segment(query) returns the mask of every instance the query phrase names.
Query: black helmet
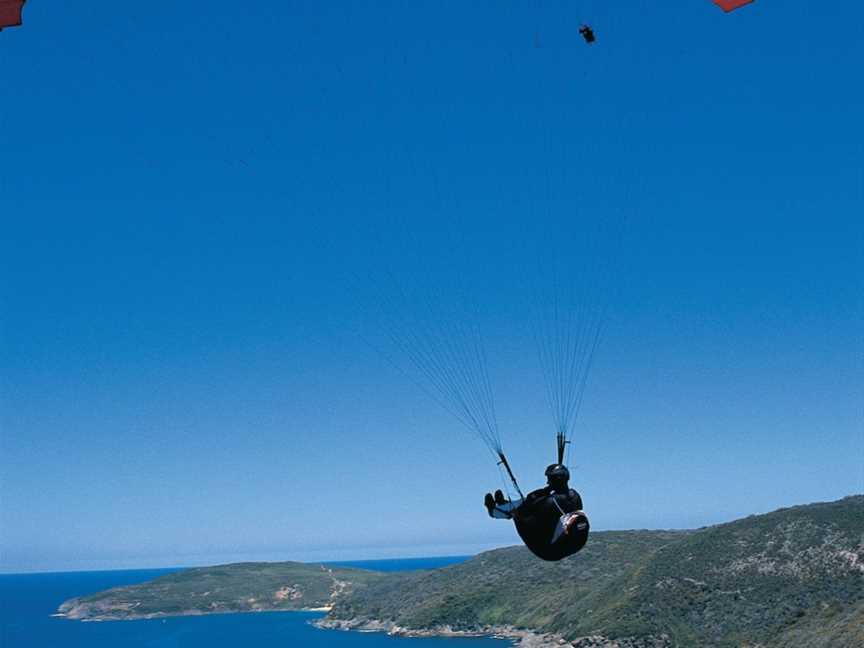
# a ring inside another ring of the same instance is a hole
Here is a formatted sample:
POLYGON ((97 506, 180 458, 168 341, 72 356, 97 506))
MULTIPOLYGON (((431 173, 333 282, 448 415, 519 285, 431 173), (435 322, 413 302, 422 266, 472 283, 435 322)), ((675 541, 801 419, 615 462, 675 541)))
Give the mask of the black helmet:
POLYGON ((570 473, 566 466, 559 464, 552 464, 547 467, 545 471, 545 475, 549 481, 558 480, 568 481, 570 477, 570 473))

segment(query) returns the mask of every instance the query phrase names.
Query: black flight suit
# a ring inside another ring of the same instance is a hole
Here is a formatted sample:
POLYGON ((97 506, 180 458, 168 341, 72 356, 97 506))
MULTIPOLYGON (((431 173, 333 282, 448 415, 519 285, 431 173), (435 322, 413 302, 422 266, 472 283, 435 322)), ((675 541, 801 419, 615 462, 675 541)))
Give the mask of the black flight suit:
POLYGON ((571 488, 564 492, 555 492, 549 485, 528 494, 524 501, 513 513, 513 519, 518 533, 527 547, 539 558, 550 561, 556 561, 579 551, 587 541, 589 530, 588 518, 583 515, 570 527, 569 533, 562 534, 553 544, 552 540, 561 519, 564 514, 582 510, 582 501, 578 492, 571 488))

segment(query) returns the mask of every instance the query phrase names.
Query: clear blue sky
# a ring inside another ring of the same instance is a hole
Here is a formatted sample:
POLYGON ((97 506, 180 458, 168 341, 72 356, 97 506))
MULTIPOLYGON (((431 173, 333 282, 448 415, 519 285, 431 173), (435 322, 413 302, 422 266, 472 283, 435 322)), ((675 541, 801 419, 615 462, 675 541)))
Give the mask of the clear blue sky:
POLYGON ((416 2, 124 3, 96 0, 84 3, 28 2, 23 27, 0 32, 0 571, 195 564, 246 559, 325 559, 460 553, 517 542, 511 525, 485 517, 481 494, 499 483, 484 448, 362 341, 367 295, 346 287, 346 275, 368 276, 363 253, 380 248, 412 261, 385 225, 394 216, 424 234, 439 220, 461 220, 470 240, 483 239, 488 266, 489 347, 503 435, 523 483, 534 486, 553 453, 552 431, 531 351, 519 335, 523 314, 509 296, 518 259, 510 255, 519 225, 539 217, 565 228, 576 204, 587 215, 613 207, 631 214, 624 266, 580 419, 574 480, 596 529, 691 527, 864 490, 862 220, 862 85, 851 81, 864 53, 861 4, 763 0, 727 16, 709 2, 416 2), (589 49, 575 31, 582 20, 594 24, 600 41, 589 49))

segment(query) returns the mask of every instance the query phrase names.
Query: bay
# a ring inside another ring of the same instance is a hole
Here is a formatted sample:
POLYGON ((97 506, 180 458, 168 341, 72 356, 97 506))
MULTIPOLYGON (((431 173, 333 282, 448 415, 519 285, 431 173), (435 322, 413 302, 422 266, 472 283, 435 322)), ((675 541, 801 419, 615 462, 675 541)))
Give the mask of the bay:
MULTIPOLYGON (((480 639, 432 638, 410 639, 379 634, 316 629, 310 623, 324 614, 308 612, 278 612, 197 616, 113 622, 80 622, 51 616, 64 600, 118 586, 142 582, 178 570, 174 569, 133 570, 0 575, 0 647, 9 648, 223 648, 238 646, 252 648, 296 647, 377 648, 502 648, 512 644, 508 640, 480 639)), ((387 571, 399 571, 434 568, 460 562, 464 557, 334 562, 327 564, 387 571)))

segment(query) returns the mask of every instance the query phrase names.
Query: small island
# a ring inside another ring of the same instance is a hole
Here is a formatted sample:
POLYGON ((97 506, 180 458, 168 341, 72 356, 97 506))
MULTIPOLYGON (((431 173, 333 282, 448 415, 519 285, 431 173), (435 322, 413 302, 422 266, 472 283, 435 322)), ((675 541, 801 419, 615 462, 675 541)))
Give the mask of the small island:
POLYGON ((543 563, 520 546, 485 552, 465 562, 434 570, 392 573, 297 563, 244 563, 186 570, 137 585, 116 588, 63 602, 58 613, 74 620, 118 620, 236 612, 315 610, 328 613, 316 623, 322 628, 387 632, 407 636, 501 636, 518 640, 523 647, 572 645, 577 648, 670 648, 680 646, 850 648, 864 646, 864 496, 857 495, 834 502, 799 506, 692 531, 623 531, 594 533, 584 551, 559 563, 543 563))

